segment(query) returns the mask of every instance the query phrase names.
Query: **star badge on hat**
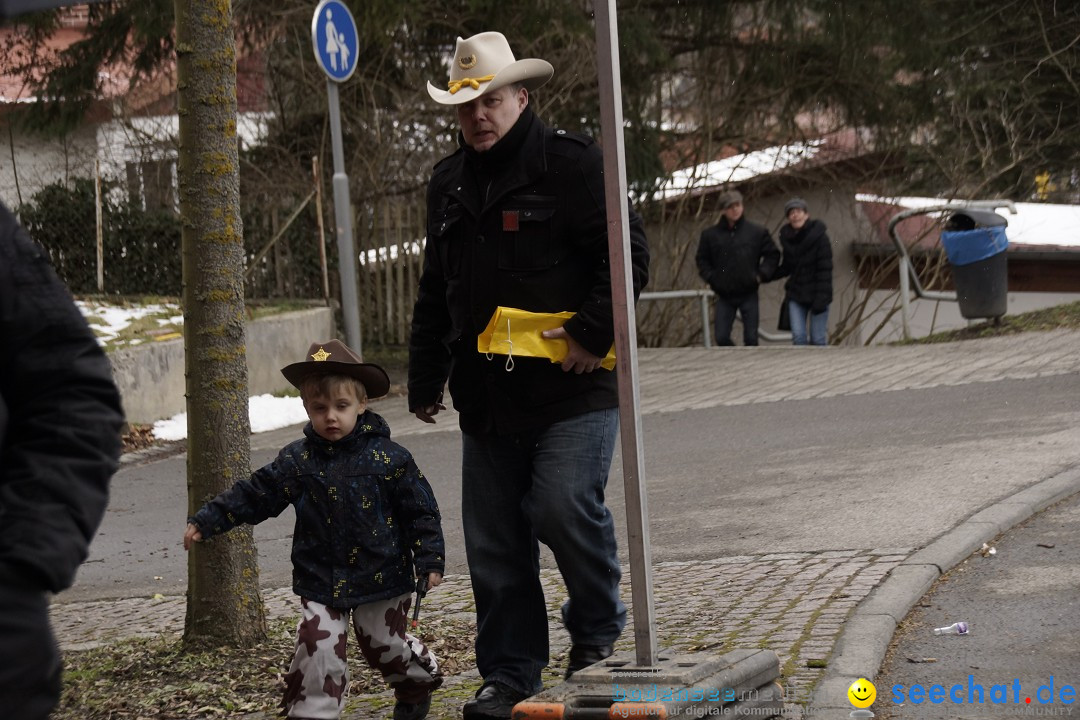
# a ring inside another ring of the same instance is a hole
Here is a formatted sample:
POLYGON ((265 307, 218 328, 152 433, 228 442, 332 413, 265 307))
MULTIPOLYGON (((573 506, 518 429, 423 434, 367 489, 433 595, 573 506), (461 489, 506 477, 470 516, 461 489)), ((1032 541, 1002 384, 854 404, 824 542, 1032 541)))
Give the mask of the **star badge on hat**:
POLYGON ((348 376, 360 380, 364 385, 371 400, 387 394, 390 388, 389 378, 384 369, 375 364, 363 362, 362 357, 337 338, 328 341, 312 343, 306 355, 310 359, 288 365, 280 371, 293 386, 300 388, 309 376, 330 374, 348 376))

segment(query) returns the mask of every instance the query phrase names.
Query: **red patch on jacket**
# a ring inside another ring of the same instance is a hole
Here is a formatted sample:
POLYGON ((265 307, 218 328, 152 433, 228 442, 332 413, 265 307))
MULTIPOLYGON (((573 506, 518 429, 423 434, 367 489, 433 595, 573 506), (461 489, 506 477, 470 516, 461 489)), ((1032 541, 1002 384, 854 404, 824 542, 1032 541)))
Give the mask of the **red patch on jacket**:
POLYGON ((519 211, 515 210, 505 210, 502 214, 502 228, 504 232, 515 232, 519 230, 519 224, 520 218, 519 211))

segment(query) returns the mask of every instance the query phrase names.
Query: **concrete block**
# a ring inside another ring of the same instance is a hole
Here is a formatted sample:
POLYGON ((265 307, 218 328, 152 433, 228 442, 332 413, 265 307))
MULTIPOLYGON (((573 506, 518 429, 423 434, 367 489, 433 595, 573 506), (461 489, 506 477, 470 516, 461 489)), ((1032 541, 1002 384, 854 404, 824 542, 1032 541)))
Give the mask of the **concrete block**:
POLYGON ((830 675, 852 676, 852 680, 862 677, 869 678, 876 674, 882 662, 890 640, 897 626, 897 622, 889 615, 867 615, 858 613, 845 624, 843 632, 837 644, 837 649, 830 662, 830 675))
POLYGON ((934 564, 944 573, 956 566, 998 533, 997 526, 992 523, 966 521, 908 558, 907 564, 934 564))
POLYGON ((779 677, 779 659, 773 651, 743 649, 718 656, 660 653, 655 666, 638 666, 632 653, 616 655, 577 673, 568 681, 543 692, 515 706, 513 713, 514 720, 536 720, 540 718, 560 718, 568 720, 603 717, 671 718, 682 715, 693 717, 700 715, 749 716, 763 718, 780 716, 783 712, 783 690, 776 681, 779 677))
POLYGON ((1080 467, 1072 467, 1057 475, 1042 481, 1010 497, 1008 502, 1029 504, 1033 514, 1066 497, 1080 491, 1080 467))
POLYGON ((1016 502, 1010 499, 993 505, 977 513, 967 520, 968 522, 979 523, 986 523, 996 527, 995 535, 1007 530, 1030 517, 1034 511, 1031 504, 1023 502, 1016 502))
POLYGON ((885 582, 874 589, 866 600, 858 606, 858 613, 869 615, 889 615, 897 624, 905 617, 912 606, 925 594, 940 575, 937 565, 923 564, 916 565, 904 564, 893 569, 885 582))
MULTIPOLYGON (((146 424, 184 412, 186 408, 186 391, 184 345, 182 338, 125 348, 109 354, 115 381, 119 389, 128 421, 146 424)), ((249 321, 246 331, 246 349, 249 395, 280 392, 290 387, 279 370, 289 363, 299 361, 311 342, 334 338, 334 323, 331 308, 321 307, 249 321)))

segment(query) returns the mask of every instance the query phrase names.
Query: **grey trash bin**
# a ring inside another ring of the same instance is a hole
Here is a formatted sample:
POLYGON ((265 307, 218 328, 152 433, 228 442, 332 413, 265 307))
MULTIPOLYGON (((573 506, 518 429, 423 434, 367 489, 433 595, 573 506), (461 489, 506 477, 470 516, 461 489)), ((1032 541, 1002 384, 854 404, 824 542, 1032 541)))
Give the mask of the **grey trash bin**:
POLYGON ((1008 242, 1005 231, 1008 221, 996 212, 985 210, 965 210, 955 212, 947 219, 941 240, 951 267, 961 313, 965 319, 986 318, 999 318, 1007 312, 1007 255, 1008 242))

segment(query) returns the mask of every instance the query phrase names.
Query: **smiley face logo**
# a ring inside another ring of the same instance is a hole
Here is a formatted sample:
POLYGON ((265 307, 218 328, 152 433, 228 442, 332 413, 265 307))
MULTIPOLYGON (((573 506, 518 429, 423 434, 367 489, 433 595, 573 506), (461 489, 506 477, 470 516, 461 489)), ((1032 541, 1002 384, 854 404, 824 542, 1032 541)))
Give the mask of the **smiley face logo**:
POLYGON ((876 688, 870 681, 864 678, 859 678, 848 687, 848 696, 849 700, 854 707, 862 709, 867 708, 872 705, 876 698, 876 688))

